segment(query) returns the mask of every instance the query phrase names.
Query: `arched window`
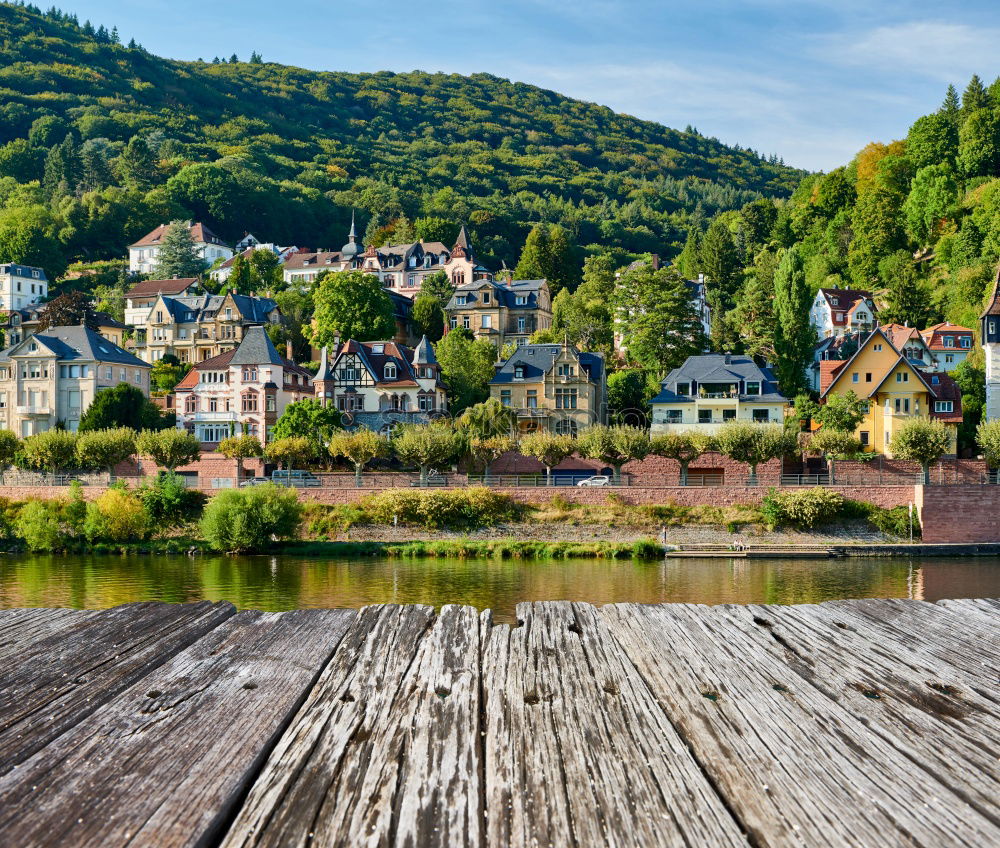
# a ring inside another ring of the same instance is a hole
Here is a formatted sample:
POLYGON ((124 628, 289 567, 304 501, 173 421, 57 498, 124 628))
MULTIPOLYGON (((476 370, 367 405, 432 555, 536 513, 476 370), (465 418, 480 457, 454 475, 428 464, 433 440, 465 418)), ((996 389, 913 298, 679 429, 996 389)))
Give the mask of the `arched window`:
POLYGON ((185 403, 185 414, 194 414, 197 410, 197 399, 195 395, 191 395, 186 398, 185 403))
POLYGON ((385 364, 384 371, 384 380, 392 380, 396 379, 397 375, 397 369, 395 363, 390 362, 385 364))
POLYGON ((452 284, 455 286, 459 286, 464 284, 465 280, 465 276, 464 271, 455 271, 452 275, 452 284))

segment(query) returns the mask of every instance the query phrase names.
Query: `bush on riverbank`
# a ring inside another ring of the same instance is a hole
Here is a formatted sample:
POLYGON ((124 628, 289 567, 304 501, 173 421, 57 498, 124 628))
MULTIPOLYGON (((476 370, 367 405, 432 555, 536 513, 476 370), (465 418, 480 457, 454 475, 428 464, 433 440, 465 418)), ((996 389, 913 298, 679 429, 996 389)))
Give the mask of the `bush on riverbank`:
POLYGON ((272 484, 267 484, 248 488, 223 490, 211 500, 205 509, 200 526, 205 540, 216 550, 231 553, 245 553, 265 550, 275 541, 291 539, 297 536, 303 511, 295 490, 272 484))
MULTIPOLYGON (((777 492, 772 488, 760 505, 760 515, 764 526, 769 530, 784 526, 806 529, 852 519, 864 519, 874 528, 885 534, 902 538, 908 537, 910 532, 910 515, 907 506, 898 506, 887 509, 870 503, 848 499, 837 493, 818 487, 812 489, 777 492)), ((921 536, 918 518, 913 514, 913 538, 921 536)))

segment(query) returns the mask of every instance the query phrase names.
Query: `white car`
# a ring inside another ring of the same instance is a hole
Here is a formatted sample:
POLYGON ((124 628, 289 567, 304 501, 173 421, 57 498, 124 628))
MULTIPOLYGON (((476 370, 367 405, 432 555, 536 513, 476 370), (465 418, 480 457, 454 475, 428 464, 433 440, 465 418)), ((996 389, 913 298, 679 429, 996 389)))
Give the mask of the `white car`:
POLYGON ((576 485, 579 487, 602 487, 612 485, 611 477, 604 475, 596 475, 579 481, 576 485))

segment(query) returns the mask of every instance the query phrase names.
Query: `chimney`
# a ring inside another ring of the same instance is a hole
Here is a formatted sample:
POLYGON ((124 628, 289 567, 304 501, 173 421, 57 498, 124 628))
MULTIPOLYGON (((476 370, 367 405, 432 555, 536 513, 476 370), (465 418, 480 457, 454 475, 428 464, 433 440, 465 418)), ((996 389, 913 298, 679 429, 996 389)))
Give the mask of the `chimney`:
POLYGON ((724 355, 724 364, 728 365, 731 364, 731 353, 727 352, 724 355))
POLYGON ((698 283, 702 285, 704 285, 705 281, 705 277, 704 273, 699 273, 698 276, 698 283))
POLYGON ((294 361, 293 350, 293 346, 291 341, 286 341, 286 359, 291 360, 289 361, 294 361))

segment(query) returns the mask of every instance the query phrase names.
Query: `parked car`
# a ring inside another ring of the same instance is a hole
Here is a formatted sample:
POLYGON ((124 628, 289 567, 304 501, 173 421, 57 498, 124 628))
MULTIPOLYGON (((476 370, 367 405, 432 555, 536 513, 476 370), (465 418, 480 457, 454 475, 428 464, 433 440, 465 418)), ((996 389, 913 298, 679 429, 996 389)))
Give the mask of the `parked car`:
POLYGON ((311 488, 321 486, 321 481, 312 472, 301 470, 277 470, 272 473, 270 480, 274 483, 285 486, 311 488))
POLYGON ((604 475, 595 475, 579 481, 576 485, 579 487, 602 487, 612 485, 611 477, 604 475))
POLYGON ((266 477, 254 477, 243 480, 239 484, 239 488, 249 487, 271 483, 270 479, 266 477))

